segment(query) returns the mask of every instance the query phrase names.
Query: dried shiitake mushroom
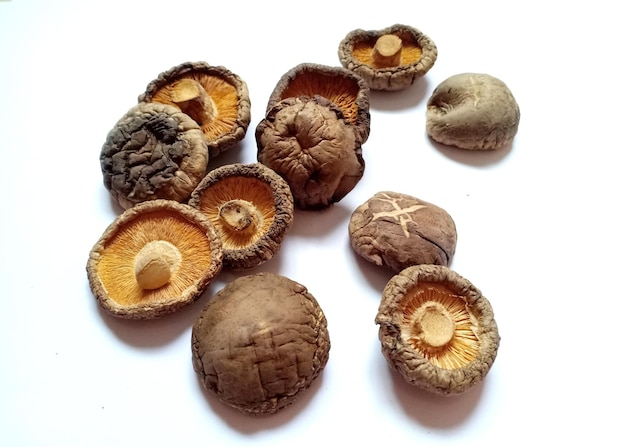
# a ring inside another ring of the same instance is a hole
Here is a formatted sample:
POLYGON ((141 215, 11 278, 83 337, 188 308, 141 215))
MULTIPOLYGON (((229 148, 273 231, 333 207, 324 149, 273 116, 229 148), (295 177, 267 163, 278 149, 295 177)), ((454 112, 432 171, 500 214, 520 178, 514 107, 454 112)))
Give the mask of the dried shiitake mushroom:
POLYGON ((140 103, 129 110, 115 125, 108 134, 100 155, 100 161, 104 184, 111 195, 122 208, 127 209, 141 202, 156 199, 167 199, 182 202, 186 201, 193 190, 205 175, 209 156, 205 139, 197 123, 177 108, 168 105, 155 103, 140 103))
POLYGON ((151 319, 161 317, 197 300, 222 269, 222 250, 221 241, 209 219, 195 208, 173 201, 160 199, 141 203, 125 211, 111 223, 90 251, 87 267, 87 272, 90 286, 98 302, 107 312, 116 317, 131 319, 151 319))
POLYGON ((351 216, 348 229, 351 246, 357 254, 376 265, 386 267, 397 273, 407 267, 418 264, 433 264, 449 266, 456 249, 457 236, 456 225, 447 211, 433 204, 406 194, 389 191, 380 191, 356 208, 351 216))
POLYGON ((156 79, 149 83, 144 93, 139 96, 139 102, 156 102, 175 106, 199 124, 206 138, 210 156, 214 157, 230 148, 243 139, 251 120, 251 106, 247 84, 237 75, 222 66, 212 66, 205 62, 187 62, 174 67, 158 75, 156 79))
POLYGON ((293 220, 294 210, 293 198, 288 184, 277 173, 260 163, 244 164, 239 163, 222 166, 210 171, 193 192, 188 204, 196 208, 209 217, 222 241, 224 256, 224 265, 234 269, 245 269, 257 266, 273 257, 278 250, 285 235, 293 220))
POLYGON ((302 209, 318 209, 327 207, 340 200, 351 191, 363 176, 364 168, 361 146, 354 132, 354 127, 348 124, 339 108, 322 96, 287 98, 277 103, 257 126, 256 137, 258 150, 257 155, 258 160, 282 176, 290 186, 296 205, 302 209))
POLYGON ((494 363, 500 341, 498 329, 491 304, 472 283, 447 267, 434 265, 419 265, 409 267, 393 277, 386 285, 375 321, 379 326, 379 336, 383 354, 392 369, 398 371, 408 383, 437 394, 446 395, 463 393, 482 381, 494 363))
POLYGON ((490 75, 481 73, 461 73, 450 77, 439 84, 434 90, 427 103, 427 112, 426 129, 429 136, 436 142, 469 150, 494 150, 510 144, 517 132, 520 119, 519 107, 511 91, 503 81, 490 75))
POLYGON ((340 43, 338 51, 338 55, 342 66, 360 75, 368 84, 372 90, 398 91, 412 85, 415 81, 426 74, 432 67, 437 59, 438 51, 436 46, 432 40, 418 29, 405 25, 397 24, 381 30, 367 30, 357 29, 348 33, 340 43))
POLYGON ((313 382, 323 370, 329 357, 330 342, 326 318, 319 304, 304 286, 286 277, 266 272, 237 278, 228 284, 211 298, 195 322, 192 329, 192 361, 194 369, 205 388, 216 395, 220 401, 247 414, 257 415, 274 413, 295 401, 313 382))
POLYGON ((359 144, 365 143, 369 136, 370 128, 369 96, 370 92, 368 85, 362 78, 351 71, 342 67, 334 67, 312 63, 303 63, 296 66, 284 74, 279 80, 270 96, 266 110, 267 115, 278 103, 289 98, 322 96, 340 108, 346 121, 355 128, 355 135, 359 144))

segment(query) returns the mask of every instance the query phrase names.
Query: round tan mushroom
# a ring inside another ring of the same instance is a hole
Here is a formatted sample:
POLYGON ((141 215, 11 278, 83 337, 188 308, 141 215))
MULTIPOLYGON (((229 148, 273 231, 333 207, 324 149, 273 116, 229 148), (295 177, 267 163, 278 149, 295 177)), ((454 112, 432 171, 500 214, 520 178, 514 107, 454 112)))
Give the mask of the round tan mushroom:
POLYGON ((224 265, 237 270, 252 268, 266 262, 276 254, 287 231, 293 222, 294 206, 293 198, 288 185, 281 177, 269 168, 259 163, 225 165, 209 172, 191 195, 189 205, 198 209, 210 219, 222 241, 224 256, 224 265))
POLYGON ((145 92, 139 96, 139 102, 157 102, 175 106, 198 123, 206 138, 210 156, 214 157, 227 150, 243 139, 251 120, 251 106, 247 84, 241 78, 224 67, 212 66, 205 62, 187 62, 174 67, 162 73, 148 85, 145 92))
POLYGON ((356 208, 350 218, 348 228, 350 243, 355 252, 368 261, 380 266, 386 267, 397 273, 412 265, 423 264, 450 265, 456 249, 457 236, 456 225, 447 211, 433 204, 406 194, 389 191, 380 191, 356 208))
POLYGON ((240 277, 228 284, 213 297, 202 311, 192 328, 192 359, 194 369, 205 388, 216 395, 220 401, 245 413, 255 415, 272 414, 297 400, 323 371, 329 357, 330 343, 326 318, 319 304, 304 286, 288 278, 270 273, 258 274, 240 277))
POLYGON ((339 44, 338 55, 342 66, 356 73, 364 79, 372 90, 397 91, 410 86, 418 79, 424 76, 432 67, 437 59, 438 51, 436 46, 432 40, 418 29, 401 24, 397 24, 381 30, 365 30, 359 29, 349 32, 339 44))
POLYGON ((101 150, 100 161, 105 186, 115 200, 124 210, 142 202, 157 199, 165 199, 184 202, 206 173, 209 156, 205 139, 197 123, 176 108, 168 105, 153 103, 142 103, 133 107, 120 119, 109 133, 101 150))
POLYGON ((376 319, 383 354, 391 368, 399 373, 409 383, 423 389, 442 395, 460 394, 470 389, 482 381, 494 363, 500 342, 500 337, 491 304, 473 284, 445 266, 429 265, 410 266, 393 277, 385 286, 376 319))
POLYGON ((338 107, 322 96, 290 98, 280 101, 257 126, 256 133, 258 160, 282 176, 289 185, 297 207, 304 209, 319 209, 327 207, 339 201, 353 189, 363 176, 365 165, 360 144, 354 133, 354 127, 347 123, 338 107))
POLYGON ((282 76, 270 96, 266 110, 266 114, 270 113, 281 101, 290 98, 321 96, 339 107, 345 120, 355 128, 355 133, 358 144, 366 143, 370 133, 369 88, 364 80, 353 72, 342 67, 334 67, 311 63, 304 63, 294 67, 282 76))
POLYGON ((438 143, 469 150, 495 150, 511 144, 518 129, 520 118, 519 107, 513 95, 505 83, 491 75, 479 73, 462 73, 447 78, 435 88, 427 103, 427 112, 426 129, 429 136, 438 143))
POLYGON ((221 241, 209 219, 195 208, 173 201, 160 199, 141 203, 125 211, 112 222, 90 251, 87 267, 87 272, 90 286, 99 304, 112 316, 129 319, 154 319, 173 312, 197 300, 222 269, 222 250, 221 241))

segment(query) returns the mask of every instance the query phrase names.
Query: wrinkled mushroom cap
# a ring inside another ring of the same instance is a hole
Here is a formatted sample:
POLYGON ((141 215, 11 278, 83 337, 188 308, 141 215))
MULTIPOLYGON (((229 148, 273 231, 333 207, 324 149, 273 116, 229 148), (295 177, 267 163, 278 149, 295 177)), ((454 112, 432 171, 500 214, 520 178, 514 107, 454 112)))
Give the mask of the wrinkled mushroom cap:
POLYGON ((129 110, 115 125, 108 134, 100 154, 100 161, 104 184, 111 195, 122 208, 127 209, 146 200, 165 199, 184 202, 206 173, 208 158, 206 141, 198 125, 188 116, 176 108, 168 105, 153 103, 140 103, 129 110))
POLYGON ((138 97, 140 102, 157 102, 174 106, 190 116, 199 124, 206 138, 210 156, 214 157, 230 148, 243 139, 251 120, 251 104, 247 84, 237 75, 222 66, 212 66, 205 62, 187 62, 174 67, 162 73, 146 87, 146 91, 138 97))
POLYGON ((255 267, 272 258, 278 251, 285 234, 293 222, 294 206, 293 198, 288 185, 281 177, 269 168, 259 163, 225 165, 209 172, 191 195, 189 205, 198 209, 210 219, 222 241, 224 256, 224 265, 237 270, 255 267))
POLYGON ((348 229, 351 246, 357 254, 376 265, 386 267, 397 273, 409 266, 420 264, 432 264, 449 266, 456 249, 457 235, 456 226, 451 216, 442 208, 409 195, 390 191, 380 191, 356 208, 350 218, 348 229))
POLYGON ((365 166, 360 143, 354 134, 354 127, 348 124, 338 107, 323 97, 306 97, 288 98, 277 103, 257 126, 256 133, 258 161, 269 167, 283 177, 290 186, 296 205, 302 209, 319 209, 327 207, 340 200, 351 191, 362 178, 365 166))
POLYGON ((270 273, 260 273, 235 279, 212 297, 195 322, 192 329, 192 360, 194 369, 205 388, 216 395, 220 401, 245 413, 257 415, 274 413, 292 403, 308 388, 324 369, 329 356, 330 342, 325 315, 315 298, 300 284, 288 278, 270 273))
POLYGON ((440 83, 434 90, 427 103, 426 129, 429 136, 438 143, 469 150, 496 150, 511 143, 518 130, 520 115, 519 107, 513 95, 505 83, 491 75, 479 73, 461 73, 452 76, 440 83))
POLYGON ((338 55, 342 66, 356 73, 364 79, 372 90, 398 91, 412 85, 415 81, 425 75, 432 67, 437 59, 438 51, 436 46, 430 38, 417 29, 406 25, 397 24, 381 30, 365 30, 359 29, 349 32, 339 44, 338 55))
POLYGON ((112 222, 90 251, 87 267, 87 272, 90 286, 99 304, 112 316, 130 319, 153 319, 169 314, 198 299, 222 269, 222 251, 221 242, 209 219, 196 209, 184 204, 167 200, 155 200, 142 203, 125 211, 112 222))
POLYGON ((500 339, 491 304, 473 284, 445 266, 429 265, 411 266, 391 278, 385 287, 375 322, 379 325, 379 337, 384 355, 390 367, 399 372, 408 383, 437 394, 447 395, 463 393, 482 381, 495 361, 500 339))
POLYGON ((320 96, 327 99, 341 109, 343 116, 349 124, 355 127, 355 135, 359 144, 365 143, 370 134, 369 87, 364 80, 353 72, 342 67, 334 67, 311 63, 304 63, 294 67, 281 77, 270 96, 266 110, 266 115, 280 102, 288 98, 320 96))

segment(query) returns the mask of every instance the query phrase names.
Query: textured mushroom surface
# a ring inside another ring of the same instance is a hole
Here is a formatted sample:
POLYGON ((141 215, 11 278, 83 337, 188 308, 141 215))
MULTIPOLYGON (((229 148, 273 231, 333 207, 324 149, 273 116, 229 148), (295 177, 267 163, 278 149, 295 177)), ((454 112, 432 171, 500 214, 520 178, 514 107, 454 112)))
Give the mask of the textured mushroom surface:
POLYGON ((148 84, 144 93, 139 96, 139 102, 154 102, 168 104, 178 108, 198 123, 206 138, 210 156, 214 157, 232 147, 244 138, 251 119, 251 104, 247 85, 243 79, 222 66, 212 66, 205 62, 186 62, 159 74, 157 78, 148 84))
POLYGON ((511 91, 504 82, 490 75, 481 73, 461 73, 447 78, 435 88, 428 101, 426 127, 428 135, 436 142, 469 150, 494 150, 510 144, 517 133, 520 119, 520 109, 511 91))
POLYGON ((209 219, 195 208, 174 201, 162 200, 146 201, 127 210, 112 222, 90 251, 87 267, 87 272, 90 286, 100 305, 113 316, 130 319, 154 319, 173 312, 199 298, 222 268, 222 250, 221 241, 209 219))
POLYGON ((209 217, 222 241, 224 253, 224 265, 234 269, 245 269, 257 266, 270 259, 276 254, 287 231, 293 222, 294 204, 289 186, 282 177, 261 163, 224 165, 209 172, 191 195, 189 205, 196 208, 209 217))
POLYGON ((206 172, 209 155, 205 139, 198 125, 188 116, 176 108, 168 105, 153 103, 141 103, 129 110, 116 124, 108 134, 100 154, 100 162, 105 187, 124 210, 147 200, 166 199, 185 202, 206 172))
POLYGON ((348 229, 351 246, 357 254, 376 265, 386 267, 397 273, 407 267, 419 264, 432 264, 449 266, 456 249, 457 236, 456 225, 447 211, 433 204, 406 194, 389 191, 383 191, 377 193, 355 209, 350 219, 348 229))
POLYGON ((379 325, 379 336, 383 354, 391 368, 397 371, 409 383, 423 389, 442 395, 460 394, 467 391, 482 381, 494 363, 500 343, 500 337, 491 304, 474 285, 457 273, 444 266, 428 265, 411 266, 390 279, 385 287, 375 322, 379 325))
POLYGON ((237 278, 212 297, 195 322, 192 329, 192 358, 193 366, 205 388, 216 395, 220 401, 247 414, 272 414, 292 403, 308 388, 323 370, 329 357, 330 343, 326 318, 319 304, 304 286, 288 278, 270 273, 259 273, 237 278))
POLYGON ((272 169, 284 178, 290 187, 296 204, 300 209, 318 209, 327 207, 345 197, 362 178, 365 166, 360 143, 356 137, 353 126, 349 125, 342 115, 341 110, 325 98, 317 96, 290 98, 280 101, 257 126, 256 133, 258 161, 272 169))
POLYGON ((398 91, 412 85, 415 81, 425 75, 432 67, 437 59, 438 51, 434 42, 426 35, 417 29, 406 25, 397 24, 381 30, 367 30, 359 29, 349 32, 339 44, 338 55, 342 66, 356 73, 364 79, 372 90, 398 91))
POLYGON ((369 96, 370 92, 368 85, 362 78, 351 71, 342 67, 334 67, 311 63, 303 63, 291 69, 280 78, 270 96, 266 110, 267 115, 280 102, 289 98, 321 96, 339 107, 346 121, 355 128, 356 139, 359 144, 365 143, 369 136, 370 128, 369 96))

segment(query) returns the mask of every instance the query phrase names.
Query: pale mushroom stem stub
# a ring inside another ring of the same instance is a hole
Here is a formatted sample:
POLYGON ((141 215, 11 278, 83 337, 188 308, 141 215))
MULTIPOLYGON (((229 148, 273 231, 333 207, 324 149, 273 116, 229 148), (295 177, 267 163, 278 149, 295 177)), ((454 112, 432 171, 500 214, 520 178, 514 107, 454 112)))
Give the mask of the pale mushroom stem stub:
POLYGON ((249 231, 254 232, 261 222, 263 218, 253 203, 245 200, 231 200, 219 206, 219 214, 220 220, 231 229, 238 232, 249 231))

